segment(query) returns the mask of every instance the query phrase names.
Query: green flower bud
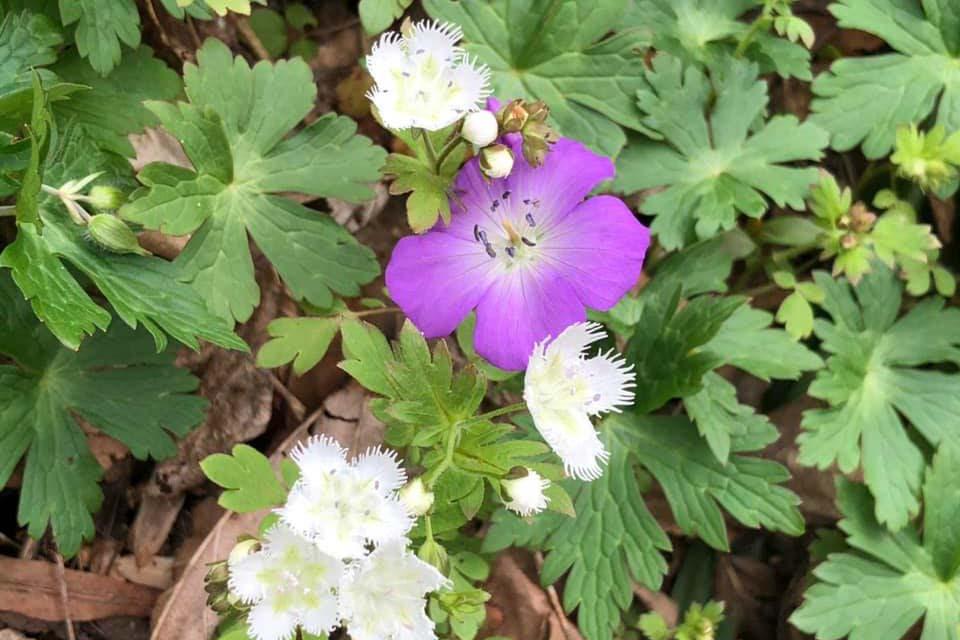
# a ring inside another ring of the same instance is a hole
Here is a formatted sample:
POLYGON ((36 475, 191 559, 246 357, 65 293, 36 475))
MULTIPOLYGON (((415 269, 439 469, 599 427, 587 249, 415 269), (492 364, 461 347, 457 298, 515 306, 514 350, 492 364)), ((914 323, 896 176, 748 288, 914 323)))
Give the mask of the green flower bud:
POLYGON ((99 214, 91 217, 87 224, 88 235, 95 243, 108 251, 121 254, 134 253, 140 255, 149 255, 148 251, 140 247, 136 234, 130 229, 124 221, 111 214, 99 214))
POLYGON ((93 207, 103 210, 114 210, 120 207, 126 200, 124 193, 115 187, 98 185, 91 188, 86 199, 93 207))
POLYGON ((448 574, 449 566, 449 560, 448 555, 444 547, 443 547, 430 537, 423 544, 418 551, 417 555, 422 560, 433 566, 444 575, 448 574))

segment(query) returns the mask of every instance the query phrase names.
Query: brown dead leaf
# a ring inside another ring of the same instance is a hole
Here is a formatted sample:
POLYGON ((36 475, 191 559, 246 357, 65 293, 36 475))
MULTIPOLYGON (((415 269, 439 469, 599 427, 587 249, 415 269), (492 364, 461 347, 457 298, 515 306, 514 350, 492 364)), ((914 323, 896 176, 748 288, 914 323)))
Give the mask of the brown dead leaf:
POLYGON ((145 566, 162 547, 182 508, 185 500, 185 495, 181 493, 171 496, 158 495, 148 492, 143 492, 140 505, 129 535, 132 550, 139 566, 145 566))
POLYGON ((270 373, 256 367, 253 355, 267 339, 266 326, 276 316, 284 294, 266 260, 261 254, 255 261, 257 280, 261 290, 261 302, 250 319, 238 328, 238 334, 251 346, 251 353, 224 350, 207 344, 198 353, 187 352, 178 359, 178 364, 188 367, 201 378, 200 392, 209 402, 206 421, 179 442, 177 455, 158 464, 145 491, 154 495, 173 496, 201 485, 206 482, 198 462, 211 454, 229 451, 235 444, 251 440, 264 432, 272 414, 273 386, 270 373))
POLYGON ((154 556, 147 564, 141 564, 132 554, 119 557, 115 562, 110 575, 123 579, 129 582, 146 586, 160 590, 168 589, 174 582, 174 558, 167 556, 154 556))
POLYGON ((487 604, 487 620, 480 634, 481 637, 492 635, 508 637, 512 640, 582 640, 580 633, 564 614, 555 593, 553 598, 537 584, 535 559, 526 551, 512 549, 499 554, 495 559, 485 589, 492 595, 487 604))
POLYGON ((954 199, 942 200, 931 194, 929 197, 938 235, 943 245, 947 245, 951 243, 953 238, 953 230, 956 213, 956 205, 954 199))
MULTIPOLYGON (((148 616, 153 608, 159 594, 158 590, 120 580, 91 573, 66 569, 64 573, 68 599, 70 618, 74 621, 85 621, 116 616, 148 616)), ((61 583, 58 579, 56 565, 45 561, 0 557, 0 611, 9 611, 32 618, 49 621, 61 621, 65 618, 60 596, 61 583)))
MULTIPOLYGON (((242 514, 228 513, 219 520, 191 557, 179 579, 169 591, 165 593, 154 612, 151 640, 207 640, 217 625, 217 616, 207 608, 203 581, 210 563, 224 559, 234 545, 238 537, 255 531, 259 522, 269 511, 242 514)), ((353 454, 382 441, 383 425, 370 414, 366 392, 355 382, 331 395, 320 409, 314 412, 287 437, 270 457, 272 464, 277 465, 297 443, 313 434, 332 435, 353 454)))
POLYGON ((178 140, 160 127, 149 127, 142 133, 129 135, 128 138, 134 149, 135 156, 131 163, 135 171, 139 172, 144 166, 153 162, 163 162, 189 169, 193 167, 178 140))
POLYGON ((805 395, 769 414, 770 419, 778 428, 781 437, 764 450, 763 456, 781 463, 791 472, 791 477, 786 486, 801 498, 799 508, 810 526, 834 523, 840 517, 834 502, 835 494, 834 473, 799 464, 796 440, 801 431, 800 425, 803 411, 820 405, 816 400, 805 395))

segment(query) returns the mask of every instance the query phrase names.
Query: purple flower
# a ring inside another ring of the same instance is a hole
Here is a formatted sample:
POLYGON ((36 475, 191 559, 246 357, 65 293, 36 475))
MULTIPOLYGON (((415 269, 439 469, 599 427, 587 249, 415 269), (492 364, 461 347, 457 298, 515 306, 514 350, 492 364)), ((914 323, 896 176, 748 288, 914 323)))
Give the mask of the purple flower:
POLYGON ((403 237, 396 246, 386 270, 386 284, 391 296, 427 338, 449 335, 474 308, 477 315, 474 343, 477 352, 498 367, 510 370, 524 369, 536 343, 561 333, 567 326, 586 320, 586 307, 607 311, 639 280, 650 234, 620 199, 604 195, 584 199, 597 184, 614 176, 614 163, 571 139, 561 138, 552 148, 541 168, 532 168, 522 157, 519 140, 508 140, 518 161, 507 178, 492 180, 483 178, 475 157, 466 164, 455 180, 451 224, 440 223, 424 235, 403 237))

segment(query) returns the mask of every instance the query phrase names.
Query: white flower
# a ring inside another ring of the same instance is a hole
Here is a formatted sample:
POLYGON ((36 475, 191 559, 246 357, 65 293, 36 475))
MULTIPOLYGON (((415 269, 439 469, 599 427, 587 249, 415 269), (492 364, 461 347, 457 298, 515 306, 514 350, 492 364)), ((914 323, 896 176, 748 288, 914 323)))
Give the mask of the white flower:
POLYGON ((433 505, 435 497, 433 493, 427 490, 422 479, 418 477, 410 482, 399 491, 399 497, 401 501, 407 509, 412 515, 419 516, 426 514, 433 505))
POLYGON ((467 113, 478 110, 480 104, 490 93, 488 68, 469 58, 456 44, 462 36, 462 30, 454 25, 427 21, 413 23, 409 34, 405 36, 395 32, 384 34, 374 45, 366 60, 368 70, 376 84, 366 95, 376 106, 381 121, 388 129, 399 130, 414 127, 435 131, 454 123, 467 113))
POLYGON ((498 137, 499 127, 496 116, 492 112, 485 110, 481 110, 468 114, 464 119, 461 134, 464 139, 471 143, 480 147, 484 147, 492 143, 498 137))
POLYGON ((530 516, 545 510, 550 499, 543 493, 550 487, 550 482, 531 469, 527 469, 527 475, 514 479, 502 480, 501 484, 511 500, 504 503, 505 507, 524 517, 530 516))
POLYGON ((602 475, 601 463, 605 462, 609 455, 597 435, 589 417, 616 410, 620 406, 633 402, 634 379, 631 366, 627 366, 621 357, 611 352, 587 359, 585 355, 589 345, 605 337, 602 326, 595 323, 577 323, 568 327, 552 341, 547 339, 535 346, 526 370, 524 398, 537 429, 561 459, 568 474, 583 480, 594 480, 602 475))
POLYGON ((260 550, 246 555, 233 553, 229 562, 229 589, 241 601, 251 606, 248 616, 248 623, 251 635, 257 640, 281 640, 293 637, 298 625, 311 634, 317 635, 331 631, 339 622, 336 593, 343 577, 344 567, 341 561, 324 553, 315 545, 299 536, 283 525, 277 525, 268 532, 260 550))
POLYGON ((412 526, 412 518, 396 494, 407 478, 394 453, 371 449, 351 462, 346 460, 346 452, 332 438, 318 437, 297 448, 291 456, 300 467, 301 476, 290 492, 286 505, 278 510, 282 521, 294 531, 312 541, 327 553, 341 559, 364 556, 368 543, 378 544, 403 538, 412 526))
POLYGON ((448 583, 437 569, 418 558, 406 549, 407 540, 396 540, 380 546, 368 556, 352 564, 347 571, 340 588, 339 611, 353 640, 433 640, 436 636, 433 623, 425 612, 427 594, 448 583))
POLYGON ((479 166, 484 175, 493 179, 505 178, 511 173, 514 163, 514 158, 512 150, 504 144, 494 144, 481 149, 479 156, 479 166))

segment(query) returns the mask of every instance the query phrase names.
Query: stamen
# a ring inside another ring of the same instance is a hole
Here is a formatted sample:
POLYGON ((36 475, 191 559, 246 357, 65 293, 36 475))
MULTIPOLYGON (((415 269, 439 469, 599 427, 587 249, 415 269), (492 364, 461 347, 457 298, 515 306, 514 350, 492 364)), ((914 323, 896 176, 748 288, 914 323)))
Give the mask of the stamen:
POLYGON ((482 229, 478 229, 477 233, 476 233, 478 240, 485 244, 489 244, 487 235, 486 231, 482 229))
POLYGON ((515 248, 512 246, 506 246, 505 251, 510 258, 514 258, 515 256, 515 248))
POLYGON ((492 211, 496 211, 500 204, 500 200, 494 200, 491 204, 490 210, 492 211))
POLYGON ((508 237, 510 243, 516 245, 520 241, 521 237, 512 224, 510 220, 502 220, 502 226, 508 237))
POLYGON ((532 241, 525 237, 520 238, 524 244, 528 246, 532 247, 536 246, 536 242, 532 241))
POLYGON ((496 257, 496 252, 493 247, 488 241, 484 245, 486 252, 489 257, 494 258, 496 257))
POLYGON ((503 193, 501 197, 504 200, 508 199, 512 191, 508 190, 504 192, 503 193))
POLYGON ((526 221, 530 227, 535 227, 536 223, 532 213, 528 213, 524 216, 526 221))
POLYGON ((475 224, 473 228, 473 234, 476 241, 480 241, 480 237, 479 232, 480 232, 479 225, 475 224))

